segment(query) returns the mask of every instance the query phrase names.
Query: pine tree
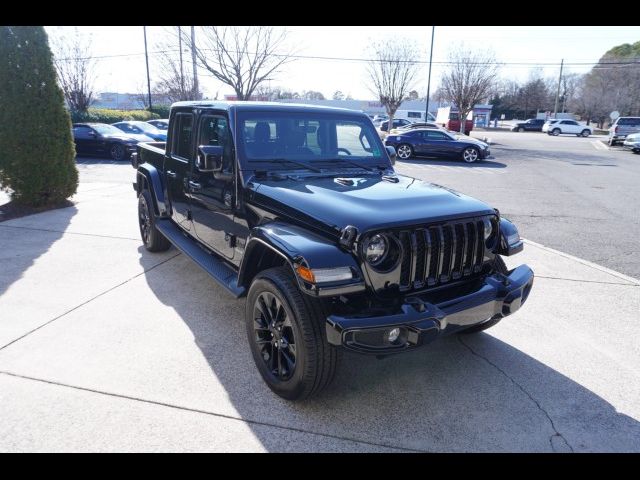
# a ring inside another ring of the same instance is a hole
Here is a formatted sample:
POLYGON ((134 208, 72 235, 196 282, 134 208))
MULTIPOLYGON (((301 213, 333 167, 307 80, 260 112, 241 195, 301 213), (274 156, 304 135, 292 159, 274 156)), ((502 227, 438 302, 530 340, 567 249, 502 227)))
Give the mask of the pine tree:
POLYGON ((34 206, 59 204, 76 192, 78 181, 78 173, 75 163, 75 148, 72 137, 70 116, 64 105, 64 96, 58 84, 46 33, 42 26, 1 26, 0 31, 0 187, 12 190, 11 197, 17 203, 34 206))

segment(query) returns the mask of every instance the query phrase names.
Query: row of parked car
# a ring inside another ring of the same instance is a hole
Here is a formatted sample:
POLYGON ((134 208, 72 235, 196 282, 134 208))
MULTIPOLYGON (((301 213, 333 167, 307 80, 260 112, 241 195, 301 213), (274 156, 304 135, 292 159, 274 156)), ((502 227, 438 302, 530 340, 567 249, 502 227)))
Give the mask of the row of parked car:
POLYGON ((135 150, 138 143, 143 142, 166 141, 167 136, 168 120, 136 121, 122 121, 110 125, 105 123, 73 123, 73 136, 76 147, 76 153, 81 154, 106 155, 115 160, 122 160, 128 158, 135 150))
MULTIPOLYGON (((551 119, 547 120, 539 119, 529 119, 525 121, 516 123, 510 130, 518 132, 531 131, 539 131, 556 136, 562 134, 573 134, 578 136, 587 137, 593 133, 593 127, 581 124, 574 120, 566 119, 551 119)), ((640 153, 640 117, 618 117, 610 126, 608 134, 608 145, 613 146, 622 143, 625 148, 629 148, 635 153, 640 153)))

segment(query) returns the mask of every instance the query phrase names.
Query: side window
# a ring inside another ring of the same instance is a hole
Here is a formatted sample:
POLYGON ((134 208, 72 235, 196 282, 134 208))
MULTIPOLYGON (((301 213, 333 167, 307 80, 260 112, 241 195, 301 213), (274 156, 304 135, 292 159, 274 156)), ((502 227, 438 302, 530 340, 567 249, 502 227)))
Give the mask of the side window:
POLYGON ((221 116, 205 116, 201 118, 198 136, 198 146, 206 145, 219 146, 223 148, 223 173, 233 173, 233 147, 232 138, 229 131, 227 119, 221 116))
POLYGON ((84 139, 89 138, 89 133, 93 131, 91 128, 84 126, 73 127, 73 133, 76 138, 82 138, 84 139))
POLYGON ((434 131, 427 131, 429 132, 425 132, 430 140, 443 140, 445 139, 445 135, 440 132, 434 131))
POLYGON ((193 118, 192 114, 181 114, 176 115, 173 133, 172 150, 172 154, 184 159, 190 159, 192 154, 191 149, 191 142, 193 122, 193 118))

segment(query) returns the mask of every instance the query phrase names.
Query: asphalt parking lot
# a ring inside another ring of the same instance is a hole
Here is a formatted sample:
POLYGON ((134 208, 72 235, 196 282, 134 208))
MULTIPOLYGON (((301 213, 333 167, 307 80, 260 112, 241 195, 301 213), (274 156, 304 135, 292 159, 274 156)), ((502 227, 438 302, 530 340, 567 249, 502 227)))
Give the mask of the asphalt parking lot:
MULTIPOLYGON (((629 189, 638 171, 630 163, 639 157, 598 150, 586 143, 594 139, 558 138, 552 140, 583 142, 584 154, 575 154, 574 163, 615 162, 618 186, 586 196, 592 183, 609 181, 597 167, 577 171, 574 164, 532 135, 533 146, 514 147, 496 134, 493 163, 471 167, 436 161, 398 162, 398 169, 488 200, 517 222, 528 242, 523 253, 507 260, 510 267, 526 262, 537 272, 534 288, 524 309, 486 332, 473 336, 450 337, 413 353, 380 360, 345 353, 336 380, 318 399, 293 405, 272 394, 259 378, 246 342, 243 318, 244 301, 232 299, 192 262, 174 250, 152 255, 142 248, 137 228, 135 195, 131 187, 134 172, 128 164, 96 159, 78 159, 82 182, 73 207, 0 223, 0 339, 0 451, 532 451, 537 452, 640 451, 640 323, 640 281, 571 256, 536 233, 537 222, 546 222, 559 235, 573 231, 561 220, 546 219, 548 212, 562 207, 567 214, 580 206, 576 196, 602 218, 615 191, 634 199, 629 189), (543 195, 557 189, 559 199, 543 195)), ((594 221, 576 222, 574 245, 586 242, 580 225, 593 225, 594 221)), ((620 216, 632 217, 630 202, 620 216)))
POLYGON ((412 159, 405 162, 398 161, 395 168, 402 173, 447 186, 485 201, 499 209, 504 216, 513 220, 524 237, 537 242, 594 262, 640 279, 640 164, 640 156, 618 147, 609 148, 603 141, 607 137, 597 136, 582 138, 571 135, 554 137, 538 132, 472 131, 471 136, 478 138, 489 137, 492 143, 491 150, 493 158, 471 165, 453 160, 412 159))

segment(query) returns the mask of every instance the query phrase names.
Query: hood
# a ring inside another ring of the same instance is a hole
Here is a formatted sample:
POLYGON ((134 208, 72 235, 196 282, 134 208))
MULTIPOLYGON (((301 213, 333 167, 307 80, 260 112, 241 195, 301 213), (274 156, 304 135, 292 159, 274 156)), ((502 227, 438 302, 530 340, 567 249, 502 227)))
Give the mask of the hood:
POLYGON ((444 187, 401 175, 397 175, 398 183, 385 180, 381 177, 372 175, 352 176, 327 178, 323 177, 272 179, 257 184, 254 201, 269 210, 275 211, 296 219, 309 217, 338 230, 348 225, 356 226, 359 232, 381 228, 421 224, 454 218, 496 213, 491 207, 482 202, 444 187))

